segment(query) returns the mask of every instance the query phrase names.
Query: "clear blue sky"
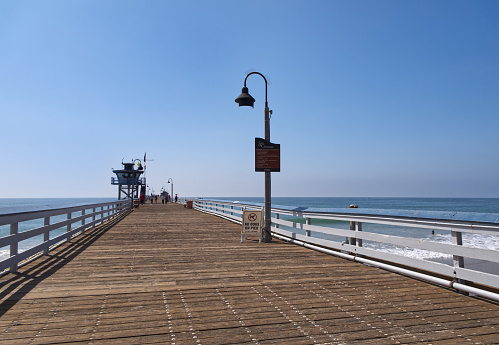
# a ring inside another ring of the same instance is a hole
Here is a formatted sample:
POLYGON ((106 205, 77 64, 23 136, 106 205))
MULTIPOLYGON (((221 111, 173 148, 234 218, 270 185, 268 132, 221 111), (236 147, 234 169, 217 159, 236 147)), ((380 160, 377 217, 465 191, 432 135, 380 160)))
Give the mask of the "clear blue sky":
POLYGON ((271 122, 271 141, 281 144, 281 172, 272 174, 273 196, 330 196, 499 197, 499 1, 350 1, 318 0, 196 1, 56 0, 34 1, 0 0, 0 106, 1 144, 0 197, 116 197, 118 187, 109 185, 113 168, 121 168, 121 162, 144 157, 155 160, 147 164, 148 183, 157 193, 170 177, 179 196, 263 196, 264 173, 254 172, 254 138, 264 136, 264 81, 258 76, 248 77, 249 91, 256 100, 255 108, 238 107, 234 100, 240 93, 246 73, 259 71, 269 78, 268 97, 273 114, 271 122))

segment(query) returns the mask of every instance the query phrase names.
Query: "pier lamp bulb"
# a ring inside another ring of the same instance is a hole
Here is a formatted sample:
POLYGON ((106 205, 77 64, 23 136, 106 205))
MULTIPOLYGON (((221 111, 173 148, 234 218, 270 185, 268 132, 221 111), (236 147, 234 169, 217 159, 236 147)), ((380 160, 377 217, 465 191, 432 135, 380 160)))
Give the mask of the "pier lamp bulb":
POLYGON ((235 102, 239 104, 239 106, 249 106, 254 107, 254 105, 255 99, 248 93, 248 89, 245 85, 242 89, 242 93, 235 99, 235 102))

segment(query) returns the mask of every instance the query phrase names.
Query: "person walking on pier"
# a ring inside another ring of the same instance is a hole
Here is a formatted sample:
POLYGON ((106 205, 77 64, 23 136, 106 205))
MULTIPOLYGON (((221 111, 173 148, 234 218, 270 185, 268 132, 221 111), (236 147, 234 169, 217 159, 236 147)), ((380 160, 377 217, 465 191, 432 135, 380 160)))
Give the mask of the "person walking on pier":
POLYGON ((151 194, 150 198, 151 204, 153 204, 154 198, 153 194, 151 194))
POLYGON ((175 203, 177 203, 178 199, 178 197, 176 193, 175 195, 175 203))

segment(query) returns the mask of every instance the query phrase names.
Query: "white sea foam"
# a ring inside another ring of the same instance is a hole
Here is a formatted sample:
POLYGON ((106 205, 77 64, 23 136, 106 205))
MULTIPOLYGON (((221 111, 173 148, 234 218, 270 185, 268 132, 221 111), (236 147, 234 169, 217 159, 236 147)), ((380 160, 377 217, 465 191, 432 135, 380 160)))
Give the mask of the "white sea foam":
MULTIPOLYGON (((451 258, 451 255, 415 248, 401 247, 388 244, 376 243, 366 243, 364 247, 378 250, 389 253, 412 258, 428 260, 443 258, 451 258)), ((463 236, 463 246, 477 248, 492 250, 499 250, 499 236, 464 233, 463 236)), ((452 238, 450 234, 435 234, 437 235, 432 235, 424 239, 425 240, 439 243, 452 244, 452 238)))
POLYGON ((8 249, 2 249, 4 248, 0 249, 0 261, 2 261, 8 258, 9 258, 10 254, 10 250, 8 249))
MULTIPOLYGON (((8 246, 1 248, 0 249, 0 261, 2 261, 8 259, 10 256, 10 250, 8 246)), ((18 250, 19 253, 21 253, 30 248, 41 243, 41 241, 37 242, 32 241, 19 247, 18 250)))
POLYGON ((421 249, 405 247, 400 247, 388 244, 376 243, 365 243, 364 247, 388 253, 416 259, 425 259, 427 260, 432 259, 447 258, 452 257, 449 255, 430 251, 421 249))
POLYGON ((463 234, 463 245, 471 247, 487 249, 492 250, 499 250, 499 236, 486 235, 474 234, 463 234))
MULTIPOLYGON (((463 233, 463 246, 475 248, 478 248, 492 250, 499 250, 499 236, 477 234, 463 233)), ((450 234, 444 235, 438 234, 440 235, 434 235, 426 240, 431 240, 439 243, 452 244, 452 239, 450 234)))

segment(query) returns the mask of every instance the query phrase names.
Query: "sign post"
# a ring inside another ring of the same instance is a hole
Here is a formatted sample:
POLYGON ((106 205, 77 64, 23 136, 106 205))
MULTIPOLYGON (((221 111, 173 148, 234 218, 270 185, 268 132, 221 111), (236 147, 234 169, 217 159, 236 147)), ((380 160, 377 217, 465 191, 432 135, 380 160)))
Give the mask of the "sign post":
POLYGON ((263 210, 251 210, 243 209, 242 223, 241 238, 241 243, 243 242, 244 236, 249 235, 259 235, 259 242, 261 242, 261 233, 263 221, 263 210))

